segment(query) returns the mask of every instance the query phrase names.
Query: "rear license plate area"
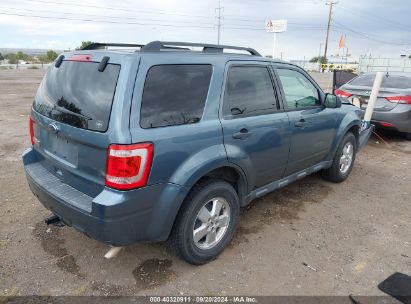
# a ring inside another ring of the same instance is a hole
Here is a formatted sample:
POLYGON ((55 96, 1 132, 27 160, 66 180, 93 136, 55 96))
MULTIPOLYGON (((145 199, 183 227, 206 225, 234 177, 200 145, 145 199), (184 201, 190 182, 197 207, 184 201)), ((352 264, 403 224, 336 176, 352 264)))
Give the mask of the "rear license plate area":
POLYGON ((77 166, 78 155, 77 146, 71 141, 66 138, 53 134, 48 133, 48 144, 45 150, 54 157, 59 159, 65 162, 67 162, 73 166, 77 166))

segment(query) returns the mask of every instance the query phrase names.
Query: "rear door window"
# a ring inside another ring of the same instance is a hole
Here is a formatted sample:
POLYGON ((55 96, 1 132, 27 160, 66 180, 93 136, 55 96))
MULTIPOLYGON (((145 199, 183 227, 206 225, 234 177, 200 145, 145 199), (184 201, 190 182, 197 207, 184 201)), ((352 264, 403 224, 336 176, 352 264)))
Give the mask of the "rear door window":
POLYGON ((54 120, 76 127, 90 130, 103 132, 107 130, 115 90, 121 66, 109 63, 103 72, 98 71, 99 63, 91 62, 63 61, 59 68, 54 67, 54 65, 50 67, 37 92, 33 105, 34 110, 43 115, 54 120))
POLYGON ((200 121, 202 116, 209 88, 212 72, 212 66, 200 64, 180 65, 159 65, 151 67, 148 72, 146 77, 141 105, 140 124, 142 128, 152 128, 196 123, 200 121))
POLYGON ((272 113, 277 111, 277 103, 272 81, 267 66, 231 66, 228 73, 224 98, 224 107, 223 112, 225 116, 230 116, 233 118, 262 115, 272 113))

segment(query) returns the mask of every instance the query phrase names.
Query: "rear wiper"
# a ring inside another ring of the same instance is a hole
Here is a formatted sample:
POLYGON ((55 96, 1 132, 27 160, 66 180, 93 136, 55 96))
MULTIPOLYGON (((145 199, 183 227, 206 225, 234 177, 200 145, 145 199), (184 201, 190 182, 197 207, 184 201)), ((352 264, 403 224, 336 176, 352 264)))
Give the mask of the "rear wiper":
POLYGON ((56 105, 54 105, 52 109, 54 110, 55 109, 63 113, 69 114, 75 116, 80 117, 87 120, 91 120, 93 119, 89 117, 79 113, 77 113, 66 108, 56 105))

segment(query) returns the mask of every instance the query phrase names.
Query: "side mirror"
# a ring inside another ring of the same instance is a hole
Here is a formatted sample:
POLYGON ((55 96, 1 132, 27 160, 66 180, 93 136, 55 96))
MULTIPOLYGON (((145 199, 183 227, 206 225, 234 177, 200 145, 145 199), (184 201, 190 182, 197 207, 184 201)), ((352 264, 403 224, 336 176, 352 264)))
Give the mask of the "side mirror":
POLYGON ((328 93, 327 93, 325 97, 325 101, 324 104, 326 108, 340 108, 341 106, 341 99, 336 96, 332 94, 328 93))

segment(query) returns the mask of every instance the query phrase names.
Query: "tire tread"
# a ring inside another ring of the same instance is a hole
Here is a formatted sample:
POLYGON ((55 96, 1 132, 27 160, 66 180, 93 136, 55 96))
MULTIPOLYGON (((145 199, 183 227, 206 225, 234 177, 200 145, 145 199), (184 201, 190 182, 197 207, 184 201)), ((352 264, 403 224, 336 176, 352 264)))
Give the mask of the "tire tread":
POLYGON ((337 149, 337 150, 334 157, 333 162, 330 168, 322 170, 321 172, 321 176, 325 179, 332 182, 337 183, 343 182, 349 175, 351 171, 355 161, 356 151, 357 148, 355 135, 351 132, 347 132, 344 137, 337 149), (346 175, 342 176, 340 172, 339 165, 339 158, 343 148, 345 144, 349 139, 351 139, 353 143, 354 147, 354 152, 351 167, 346 175))
MULTIPOLYGON (((207 191, 208 188, 225 187, 230 191, 235 193, 237 196, 235 189, 228 183, 222 180, 214 179, 210 178, 205 180, 200 183, 195 185, 185 199, 181 207, 176 219, 170 236, 168 240, 168 247, 180 257, 192 264, 197 265, 205 264, 211 260, 216 258, 216 256, 210 259, 206 258, 201 258, 192 254, 189 249, 187 245, 187 239, 185 239, 185 235, 184 231, 186 222, 189 218, 193 207, 190 203, 199 195, 204 191, 207 191)), ((236 203, 238 204, 238 198, 236 203)))

